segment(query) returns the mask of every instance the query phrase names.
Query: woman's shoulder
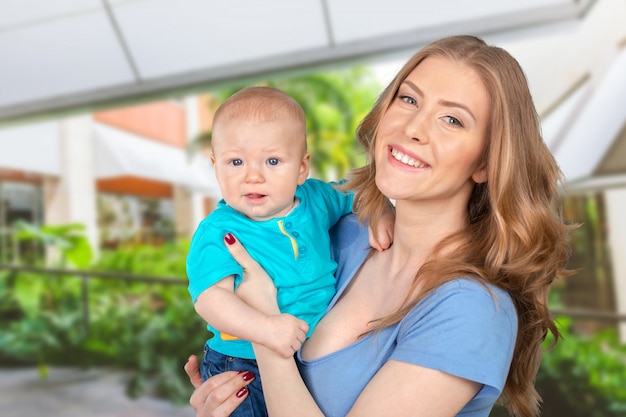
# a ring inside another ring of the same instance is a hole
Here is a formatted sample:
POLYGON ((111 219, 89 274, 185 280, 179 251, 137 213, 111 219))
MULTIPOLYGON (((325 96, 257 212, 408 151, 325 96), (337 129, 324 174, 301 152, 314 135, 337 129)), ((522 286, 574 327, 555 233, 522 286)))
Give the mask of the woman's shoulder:
POLYGON ((467 277, 461 277, 449 281, 436 288, 429 296, 431 303, 439 303, 456 304, 458 308, 466 308, 474 310, 481 308, 490 311, 501 310, 508 315, 515 314, 515 307, 511 296, 507 291, 493 284, 475 278, 467 277))
POLYGON ((425 319, 440 322, 456 323, 462 327, 477 330, 484 327, 485 325, 509 329, 513 338, 517 331, 517 312, 511 296, 507 291, 492 284, 484 282, 474 278, 462 277, 448 281, 435 289, 411 310, 405 319, 409 322, 425 319))

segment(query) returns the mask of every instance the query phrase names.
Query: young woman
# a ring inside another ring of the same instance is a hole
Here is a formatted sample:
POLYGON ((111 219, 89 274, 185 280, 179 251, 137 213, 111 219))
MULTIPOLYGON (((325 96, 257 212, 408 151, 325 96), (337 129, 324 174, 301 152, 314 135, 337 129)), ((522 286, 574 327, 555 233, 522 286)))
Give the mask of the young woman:
MULTIPOLYGON (((565 270, 568 252, 566 227, 557 208, 559 168, 541 138, 539 121, 520 65, 505 51, 468 35, 437 40, 413 56, 384 91, 357 131, 359 139, 367 151, 370 163, 355 171, 348 186, 355 191, 355 209, 361 222, 348 218, 335 230, 334 253, 339 265, 337 293, 324 317, 294 359, 286 359, 261 345, 254 345, 270 416, 477 416, 486 417, 499 398, 514 416, 538 416, 540 399, 533 384, 540 363, 541 345, 548 331, 559 335, 546 307, 549 284, 565 270), (374 227, 388 198, 396 202, 396 216, 393 246, 382 252, 368 250, 366 220, 374 227)), ((200 416, 228 415, 247 395, 248 374, 227 373, 200 385, 197 376, 197 358, 192 357, 185 367, 197 388, 190 401, 200 416)), ((228 246, 247 274, 237 295, 266 314, 278 314, 276 291, 264 271, 247 254, 242 246, 230 239, 228 246)))

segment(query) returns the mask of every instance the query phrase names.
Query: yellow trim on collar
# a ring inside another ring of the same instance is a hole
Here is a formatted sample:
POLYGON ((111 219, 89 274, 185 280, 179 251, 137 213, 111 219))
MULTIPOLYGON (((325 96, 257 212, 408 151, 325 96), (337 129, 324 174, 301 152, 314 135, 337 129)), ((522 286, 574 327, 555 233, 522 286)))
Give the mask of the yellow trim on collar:
POLYGON ((288 233, 284 227, 282 219, 277 222, 282 235, 283 234, 290 239, 292 247, 294 253, 294 257, 297 261, 298 257, 298 246, 296 240, 288 233))

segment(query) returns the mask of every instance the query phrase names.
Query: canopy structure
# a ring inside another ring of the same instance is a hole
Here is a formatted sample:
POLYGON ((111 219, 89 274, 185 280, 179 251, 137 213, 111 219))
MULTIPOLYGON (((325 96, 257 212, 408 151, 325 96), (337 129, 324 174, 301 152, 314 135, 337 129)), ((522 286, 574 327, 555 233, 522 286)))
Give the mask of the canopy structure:
MULTIPOLYGON (((91 138, 94 142, 92 156, 86 154, 84 158, 93 158, 95 167, 95 180, 125 177, 135 177, 181 185, 190 190, 216 197, 221 196, 213 172, 213 168, 209 159, 201 155, 188 155, 184 149, 166 145, 104 124, 94 123, 91 138)), ((56 177, 61 175, 60 128, 57 121, 45 121, 0 129, 0 168, 56 177)))
POLYGON ((173 92, 264 74, 369 57, 419 45, 445 35, 464 33, 493 36, 530 28, 545 27, 578 19, 594 1, 588 0, 528 0, 524 1, 476 0, 469 5, 461 0, 385 0, 275 0, 268 2, 253 0, 219 1, 191 0, 11 0, 3 2, 0 19, 0 122, 55 111, 91 108, 144 98, 162 97, 173 92))
MULTIPOLYGON (((581 184, 596 176, 626 174, 625 84, 626 4, 623 0, 530 0, 524 1, 476 0, 469 4, 460 0, 385 0, 293 0, 213 2, 202 0, 5 0, 0 15, 0 124, 15 124, 75 112, 87 112, 141 101, 190 94, 230 82, 257 79, 273 74, 322 68, 339 63, 375 62, 393 56, 405 58, 408 54, 432 39, 454 34, 474 34, 511 52, 526 71, 549 145, 571 182, 581 184)), ((13 159, 7 153, 0 162, 13 159)), ((40 169, 53 169, 43 162, 40 169)))
POLYGON ((47 121, 0 129, 0 168, 29 172, 44 175, 58 175, 60 171, 60 160, 58 123, 54 121, 47 121))
POLYGON ((596 174, 612 176, 618 174, 622 179, 622 185, 626 185, 626 162, 626 142, 624 134, 626 115, 626 49, 623 49, 616 58, 605 75, 592 94, 579 93, 580 96, 586 96, 582 105, 574 108, 574 117, 570 117, 567 124, 561 132, 562 136, 552 149, 563 170, 569 181, 573 183, 590 178, 596 174))
POLYGON ((176 148, 102 124, 94 124, 94 133, 95 174, 97 179, 103 179, 129 176, 174 183, 184 186, 195 191, 200 191, 209 195, 220 196, 217 183, 214 177, 212 165, 208 159, 200 155, 189 156, 184 149, 176 148))

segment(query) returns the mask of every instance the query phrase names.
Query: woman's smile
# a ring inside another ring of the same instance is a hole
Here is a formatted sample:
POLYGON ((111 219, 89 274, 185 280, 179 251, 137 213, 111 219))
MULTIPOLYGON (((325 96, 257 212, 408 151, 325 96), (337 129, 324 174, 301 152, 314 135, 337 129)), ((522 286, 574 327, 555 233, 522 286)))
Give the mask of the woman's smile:
POLYGON ((426 168, 430 168, 430 165, 422 161, 416 156, 401 148, 397 146, 389 146, 391 156, 397 161, 401 162, 403 165, 407 165, 414 168, 419 168, 423 169, 426 168))

